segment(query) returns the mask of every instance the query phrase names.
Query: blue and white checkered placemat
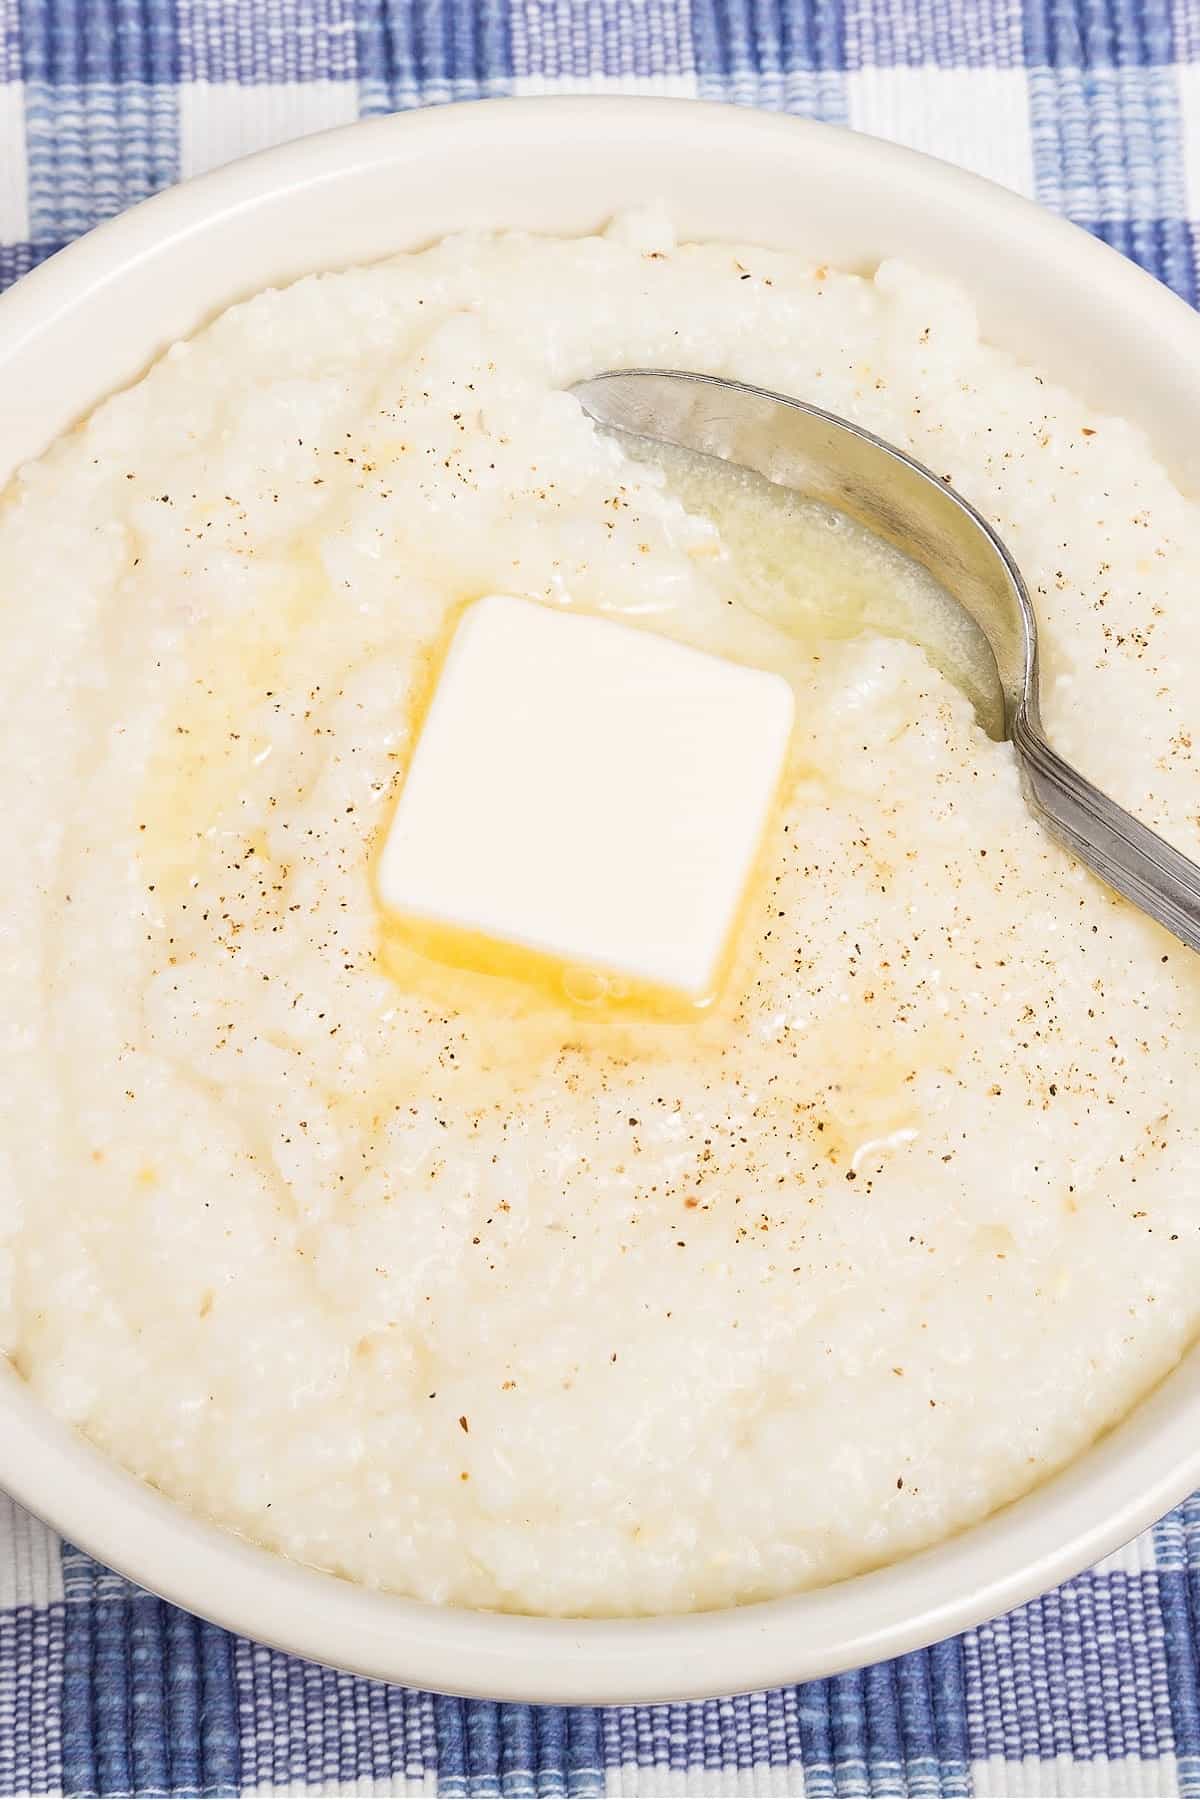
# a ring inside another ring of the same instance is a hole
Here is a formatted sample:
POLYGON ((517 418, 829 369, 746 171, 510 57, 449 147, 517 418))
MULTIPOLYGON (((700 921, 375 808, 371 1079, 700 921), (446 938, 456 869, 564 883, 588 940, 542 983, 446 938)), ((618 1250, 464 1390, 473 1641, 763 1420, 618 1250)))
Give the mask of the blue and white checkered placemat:
MULTIPOLYGON (((692 94, 808 113, 903 140, 981 171, 1070 214, 1196 301, 1200 173, 1200 0, 943 0, 0 0, 0 287, 94 223, 164 185, 255 148, 372 112, 460 98, 584 90, 692 94)), ((290 1659, 190 1618, 100 1568, 0 1497, 0 1794, 422 1793, 461 1795, 1032 1795, 1200 1794, 1200 1498, 1182 1508, 1119 1556, 1030 1606, 928 1652, 826 1682, 701 1705, 593 1711, 472 1704, 381 1686, 290 1659)))

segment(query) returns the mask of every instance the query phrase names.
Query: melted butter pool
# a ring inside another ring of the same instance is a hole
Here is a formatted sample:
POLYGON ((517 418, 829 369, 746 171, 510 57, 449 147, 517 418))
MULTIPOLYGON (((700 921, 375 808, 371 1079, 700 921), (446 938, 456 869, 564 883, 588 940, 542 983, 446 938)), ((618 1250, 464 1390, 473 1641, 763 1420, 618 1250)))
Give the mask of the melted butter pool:
POLYGON ((871 632, 917 644, 937 669, 968 695, 982 719, 989 719, 996 705, 996 673, 992 653, 983 632, 930 573, 863 526, 828 505, 772 483, 749 470, 669 445, 624 438, 621 445, 634 461, 659 468, 668 490, 692 513, 706 517, 714 525, 736 604, 810 649, 825 641, 871 632))

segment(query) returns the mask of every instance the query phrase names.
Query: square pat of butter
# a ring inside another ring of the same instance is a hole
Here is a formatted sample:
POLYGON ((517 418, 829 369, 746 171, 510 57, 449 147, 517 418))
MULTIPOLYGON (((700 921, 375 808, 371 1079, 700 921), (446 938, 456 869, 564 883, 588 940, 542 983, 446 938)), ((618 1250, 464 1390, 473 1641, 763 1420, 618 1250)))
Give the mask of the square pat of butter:
POLYGON ((470 605, 455 633, 413 754, 382 855, 378 884, 383 907, 418 924, 482 935, 501 943, 703 1001, 713 988, 781 773, 793 720, 793 691, 783 678, 724 660, 614 620, 570 613, 518 598, 494 594, 470 605))

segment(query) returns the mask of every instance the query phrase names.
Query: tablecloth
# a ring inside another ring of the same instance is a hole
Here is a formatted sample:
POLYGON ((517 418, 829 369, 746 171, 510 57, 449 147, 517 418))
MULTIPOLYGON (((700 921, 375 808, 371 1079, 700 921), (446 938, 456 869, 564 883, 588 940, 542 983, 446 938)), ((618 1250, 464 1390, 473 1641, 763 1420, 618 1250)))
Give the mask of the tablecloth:
MULTIPOLYGON (((0 286, 95 223, 162 186, 249 150, 368 113, 463 98, 575 91, 700 95, 815 115, 918 145, 989 175, 1071 215, 1195 301, 1200 190, 1200 0, 680 0, 0 0, 0 286)), ((825 1682, 695 1705, 595 1710, 494 1706, 390 1688, 294 1660, 189 1617, 104 1570, 0 1496, 0 1794, 222 1795, 284 1793, 924 1795, 1200 1794, 1200 1498, 1182 1507, 1120 1555, 1033 1604, 926 1652, 825 1682)))

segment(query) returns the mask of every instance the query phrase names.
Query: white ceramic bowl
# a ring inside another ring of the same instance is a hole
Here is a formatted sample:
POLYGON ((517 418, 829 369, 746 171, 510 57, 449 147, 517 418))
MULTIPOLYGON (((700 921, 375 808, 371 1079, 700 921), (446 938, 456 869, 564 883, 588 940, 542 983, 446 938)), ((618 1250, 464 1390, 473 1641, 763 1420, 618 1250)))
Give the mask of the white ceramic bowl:
MULTIPOLYGON (((272 283, 415 246, 461 226, 511 226, 571 234, 599 226, 614 210, 660 196, 686 235, 798 247, 814 257, 865 269, 894 252, 957 278, 974 294, 992 340, 1045 365, 1100 405, 1138 420, 1184 484, 1200 469, 1200 320, 1168 292, 1096 241, 1003 190, 939 163, 864 137, 800 121, 687 102, 570 98, 449 107, 365 123, 256 156, 151 200, 53 259, 0 301, 0 480, 165 347, 232 301, 272 283)), ((300 1568, 199 1522, 115 1467, 44 1413, 10 1369, 0 1363, 0 1485, 96 1556, 164 1596, 246 1634, 347 1669, 433 1689, 501 1698, 592 1703, 706 1696, 832 1673, 920 1646, 1025 1600, 1118 1546, 1200 1483, 1200 1351, 1196 1351, 1129 1418, 1062 1475, 979 1526, 907 1562, 794 1598, 719 1613, 629 1621, 560 1621, 435 1609, 300 1568)))

